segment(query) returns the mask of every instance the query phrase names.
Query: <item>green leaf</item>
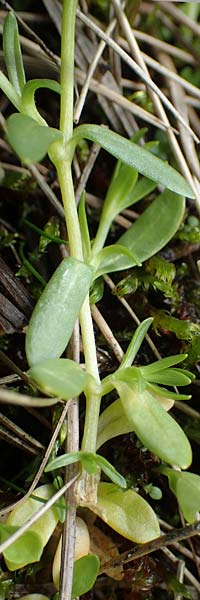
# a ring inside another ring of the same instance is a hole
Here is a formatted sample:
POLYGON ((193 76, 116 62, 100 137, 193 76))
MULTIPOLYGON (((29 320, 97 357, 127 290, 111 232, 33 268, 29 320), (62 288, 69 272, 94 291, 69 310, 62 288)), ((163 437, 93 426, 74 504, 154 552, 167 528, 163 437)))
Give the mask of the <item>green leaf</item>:
POLYGON ((185 598, 191 600, 192 600, 192 596, 189 591, 186 585, 185 585, 179 581, 178 580, 173 574, 169 573, 167 573, 166 581, 169 588, 173 593, 181 598, 185 598))
MULTIPOLYGON (((142 383, 135 381, 131 384, 123 380, 119 381, 116 377, 115 385, 122 402, 123 408, 130 423, 132 423, 133 429, 146 448, 152 452, 167 463, 176 465, 185 470, 191 464, 192 456, 191 447, 185 434, 181 428, 173 418, 162 408, 160 404, 151 394, 147 389, 142 389, 142 383)), ((124 373, 124 379, 126 376, 124 373)))
POLYGON ((180 354, 172 356, 171 356, 161 359, 158 360, 142 368, 144 372, 143 376, 147 379, 150 374, 150 376, 163 370, 163 369, 167 369, 182 362, 187 358, 187 354, 180 354))
POLYGON ((103 127, 96 125, 82 125, 77 127, 73 135, 72 142, 75 146, 80 139, 85 138, 97 143, 111 154, 122 161, 124 163, 135 168, 140 173, 144 175, 148 178, 179 194, 186 196, 190 198, 194 198, 194 195, 189 185, 183 177, 173 168, 142 147, 103 127))
POLYGON ((3 32, 3 52, 7 70, 10 81, 19 95, 21 95, 21 93, 25 84, 25 76, 23 63, 21 51, 17 21, 13 12, 9 12, 6 17, 4 21, 3 32))
POLYGON ((51 359, 43 361, 29 369, 28 374, 31 378, 45 394, 60 397, 65 400, 68 400, 77 396, 84 390, 88 380, 88 375, 79 365, 71 360, 62 358, 60 359, 51 359))
MULTIPOLYGON (((3 554, 7 567, 11 572, 26 565, 38 561, 40 558, 43 550, 43 546, 42 541, 39 535, 35 531, 28 530, 15 542, 5 550, 3 554)), ((6 540, 14 533, 19 529, 15 526, 10 526, 0 523, 0 539, 1 543, 6 540)))
POLYGON ((190 472, 182 473, 166 467, 161 467, 161 471, 168 477, 170 487, 172 491, 176 496, 182 510, 184 516, 188 523, 192 524, 196 520, 198 511, 200 510, 200 477, 197 475, 190 472))
POLYGON ((72 595, 72 599, 81 596, 91 590, 94 585, 99 572, 100 562, 98 557, 94 554, 90 554, 80 558, 79 560, 75 561, 74 565, 73 578, 72 595))
POLYGON ((37 90, 42 88, 49 89, 59 94, 61 93, 61 87, 59 83, 55 81, 48 79, 35 79, 27 82, 23 89, 21 101, 21 105, 20 112, 29 116, 33 119, 35 119, 38 123, 42 125, 46 124, 45 120, 41 116, 36 107, 35 102, 35 93, 37 90))
POLYGON ((115 216, 132 204, 133 191, 138 177, 138 171, 124 164, 120 165, 116 176, 115 172, 114 175, 109 186, 103 206, 102 217, 100 218, 110 219, 111 223, 115 217, 115 216))
POLYGON ((7 134, 8 140, 13 149, 23 162, 28 164, 31 163, 38 162, 43 159, 52 143, 61 138, 61 133, 56 129, 46 126, 41 126, 32 118, 24 114, 13 113, 7 120, 7 134))
POLYGON ((33 366, 48 359, 55 358, 59 358, 64 351, 71 337, 75 322, 77 318, 84 300, 89 290, 93 272, 92 268, 84 263, 72 257, 63 259, 59 266, 46 286, 39 299, 32 314, 28 328, 26 339, 26 354, 29 365, 33 366))
POLYGON ((131 205, 133 205, 142 199, 148 196, 151 192, 155 190, 157 184, 153 181, 144 177, 142 177, 142 178, 138 180, 134 188, 134 190, 132 194, 132 200, 131 205))
MULTIPOLYGON (((33 562, 38 561, 40 558, 44 548, 52 534, 58 522, 58 515, 55 507, 52 507, 30 527, 28 531, 15 542, 3 553, 8 569, 15 570, 33 562)), ((34 498, 30 497, 13 510, 9 515, 6 523, 6 527, 11 527, 14 531, 40 509, 41 505, 41 501, 46 501, 52 497, 55 492, 53 485, 46 484, 37 488, 34 492, 34 498)))
POLYGON ((99 455, 96 455, 96 462, 101 469, 106 475, 109 479, 119 487, 123 489, 127 489, 127 484, 125 479, 105 458, 99 455))
POLYGON ((155 394, 157 394, 167 398, 170 398, 176 401, 183 400, 189 400, 191 397, 191 395, 185 394, 180 394, 172 391, 163 387, 158 386, 160 385, 153 384, 148 382, 147 385, 147 390, 148 388, 151 394, 151 391, 155 392, 155 394))
POLYGON ((116 485, 108 483, 101 482, 98 487, 98 495, 97 504, 90 505, 90 509, 108 524, 112 528, 126 538, 137 543, 144 543, 158 537, 160 533, 158 520, 153 510, 147 502, 132 489, 126 490, 120 490, 116 485))
POLYGON ((150 317, 142 322, 137 328, 127 349, 120 366, 119 369, 129 367, 133 362, 138 352, 145 337, 150 326, 154 319, 150 317))
POLYGON ((192 379, 187 376, 187 374, 185 374, 183 369, 175 369, 171 368, 169 369, 165 369, 160 372, 155 372, 151 374, 148 373, 146 376, 145 367, 141 367, 140 370, 142 375, 148 382, 152 382, 165 385, 174 386, 185 386, 191 383, 192 379))
POLYGON ((126 481, 122 475, 103 457, 97 454, 90 452, 79 451, 75 452, 67 453, 54 459, 55 460, 50 461, 45 469, 45 473, 55 469, 68 466, 70 464, 80 461, 87 472, 91 474, 96 474, 98 471, 98 467, 115 483, 120 487, 125 489, 127 486, 126 481))
POLYGON ((114 438, 120 435, 124 435, 133 431, 133 426, 128 419, 125 413, 120 399, 118 399, 111 404, 102 412, 100 416, 98 425, 97 446, 97 450, 105 443, 110 439, 114 438))
POLYGON ((120 238, 117 243, 126 247, 135 254, 141 262, 143 262, 158 252, 166 245, 173 236, 180 225, 184 215, 185 209, 185 202, 184 198, 166 190, 158 196, 135 222, 120 238))
POLYGON ((136 255, 127 248, 119 244, 113 244, 115 245, 107 246, 99 251, 94 257, 91 262, 92 265, 95 271, 95 279, 109 272, 114 272, 126 269, 139 264, 139 262, 136 255))
POLYGON ((14 87, 10 82, 6 76, 0 71, 0 88, 4 93, 13 105, 19 110, 20 108, 20 97, 18 93, 16 91, 14 87))

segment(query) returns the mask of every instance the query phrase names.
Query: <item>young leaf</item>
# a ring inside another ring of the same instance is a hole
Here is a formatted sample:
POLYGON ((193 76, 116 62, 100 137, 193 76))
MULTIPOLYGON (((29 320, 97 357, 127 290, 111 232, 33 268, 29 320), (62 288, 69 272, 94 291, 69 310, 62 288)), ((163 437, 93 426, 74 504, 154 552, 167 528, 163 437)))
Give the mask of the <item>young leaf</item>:
POLYGON ((150 376, 161 371, 165 369, 167 369, 182 362, 187 358, 187 354, 177 354, 179 355, 170 356, 163 359, 160 359, 142 368, 144 372, 143 375, 147 380, 149 375, 151 375, 150 376))
MULTIPOLYGON (((40 559, 42 553, 44 548, 52 534, 58 522, 58 517, 56 508, 52 507, 41 517, 30 528, 23 536, 6 549, 7 550, 3 553, 8 569, 15 570, 40 559), (33 545, 33 552, 32 549, 32 543, 33 545)), ((38 511, 41 506, 40 500, 47 500, 52 497, 55 491, 52 485, 47 484, 37 488, 34 492, 34 499, 30 497, 26 500, 9 514, 6 524, 6 527, 18 528, 21 525, 35 513, 38 511)))
POLYGON ((89 290, 93 271, 91 267, 80 261, 72 257, 63 259, 59 266, 46 286, 32 314, 28 328, 26 339, 26 354, 29 365, 33 366, 45 360, 53 358, 59 358, 64 351, 69 341, 77 318, 84 300, 89 290))
POLYGON ((6 76, 0 70, 0 88, 4 93, 10 101, 15 107, 16 109, 20 110, 20 105, 21 99, 19 95, 16 91, 14 87, 10 82, 6 76))
POLYGON ((109 479, 119 487, 123 489, 127 489, 127 484, 125 479, 105 458, 99 455, 96 455, 96 462, 101 469, 106 475, 109 479))
POLYGON ((78 461, 82 463, 84 469, 90 474, 94 474, 98 471, 98 467, 115 483, 120 487, 125 489, 127 486, 126 481, 122 475, 103 457, 97 454, 90 452, 78 451, 80 452, 74 452, 68 453, 56 458, 48 464, 45 470, 47 472, 58 468, 63 467, 78 461))
POLYGON ((142 199, 148 196, 151 192, 155 190, 157 184, 153 181, 144 177, 141 177, 137 182, 134 188, 134 190, 132 196, 132 200, 131 205, 132 205, 136 203, 142 199))
POLYGON ((71 360, 67 359, 51 359, 43 361, 29 369, 28 374, 31 378, 45 394, 60 397, 65 400, 78 396, 84 389, 88 380, 88 375, 78 364, 71 360))
POLYGON ((115 216, 132 204, 133 191, 138 177, 138 172, 134 169, 125 165, 120 165, 117 175, 114 172, 114 177, 113 177, 109 186, 103 206, 102 216, 101 218, 109 219, 110 221, 114 220, 115 216))
POLYGON ((188 523, 192 523, 196 520, 198 511, 200 510, 200 477, 197 475, 190 472, 182 473, 166 467, 161 467, 161 471, 168 477, 170 487, 172 491, 176 496, 182 510, 184 516, 188 523))
POLYGON ((27 115, 23 114, 13 113, 7 120, 7 134, 8 140, 13 149, 23 162, 28 164, 31 163, 38 162, 44 158, 52 143, 61 138, 61 133, 56 129, 46 126, 41 126, 33 119, 27 115))
POLYGON ((90 554, 82 557, 74 563, 73 579, 72 594, 72 599, 81 596, 91 590, 94 585, 97 578, 99 572, 100 562, 98 557, 94 554, 90 554))
POLYGON ((162 408, 160 404, 151 394, 147 389, 142 389, 142 385, 140 388, 140 382, 134 381, 133 384, 126 383, 125 379, 126 375, 123 374, 124 381, 115 379, 115 386, 121 399, 122 405, 128 419, 132 425, 135 432, 146 448, 152 452, 167 463, 176 465, 185 470, 191 464, 192 456, 191 447, 185 434, 181 428, 173 418, 162 408))
POLYGON ((23 63, 20 44, 19 37, 17 21, 13 12, 9 12, 6 17, 4 21, 3 32, 3 52, 7 70, 10 81, 19 95, 21 95, 21 93, 25 84, 25 76, 23 63))
POLYGON ((95 279, 109 272, 114 272, 126 269, 136 265, 140 264, 135 253, 133 253, 127 248, 123 246, 118 244, 113 244, 115 245, 107 246, 98 252, 94 257, 91 262, 92 265, 95 271, 95 279))
POLYGON ((157 518, 153 510, 147 502, 138 494, 133 489, 125 490, 120 490, 116 485, 102 482, 98 487, 98 495, 97 504, 90 505, 90 509, 107 523, 112 528, 126 538, 137 543, 144 543, 158 537, 160 532, 157 518))
POLYGON ((121 363, 119 369, 129 367, 133 362, 138 352, 145 337, 150 326, 154 319, 150 317, 142 322, 137 328, 130 343, 121 363))
POLYGON ((150 392, 151 394, 153 391, 153 395, 155 394, 160 396, 161 395, 162 397, 172 399, 176 401, 183 400, 189 400, 191 397, 191 395, 187 394, 180 394, 172 391, 163 387, 164 386, 160 387, 160 386, 153 383, 153 384, 148 382, 147 384, 147 388, 150 392))
POLYGON ((135 168, 140 173, 144 175, 148 178, 179 194, 186 196, 190 198, 194 198, 194 195, 189 185, 183 177, 173 168, 142 147, 137 145, 112 131, 97 125, 87 125, 89 124, 77 127, 74 132, 71 144, 75 146, 81 138, 85 138, 97 143, 106 150, 124 163, 135 168))
POLYGON ((165 369, 160 372, 158 371, 151 374, 146 375, 145 371, 145 367, 140 367, 140 371, 142 375, 148 382, 152 382, 165 385, 174 386, 185 386, 191 383, 192 379, 186 375, 183 369, 175 369, 171 368, 169 369, 165 369))
POLYGON ((166 190, 158 196, 135 222, 119 239, 117 243, 122 244, 135 254, 141 262, 143 262, 158 252, 166 245, 173 236, 178 228, 183 218, 185 210, 185 202, 184 198, 166 190))

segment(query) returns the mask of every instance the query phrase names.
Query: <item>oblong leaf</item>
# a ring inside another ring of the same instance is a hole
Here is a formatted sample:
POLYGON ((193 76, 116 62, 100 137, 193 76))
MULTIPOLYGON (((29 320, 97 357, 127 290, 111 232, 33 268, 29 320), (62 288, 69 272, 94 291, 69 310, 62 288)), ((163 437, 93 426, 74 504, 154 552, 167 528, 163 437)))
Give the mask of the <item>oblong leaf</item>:
POLYGON ((160 372, 155 372, 152 374, 148 374, 147 377, 144 370, 141 366, 140 370, 142 374, 142 375, 147 381, 165 385, 174 386, 185 386, 190 384, 192 380, 192 379, 187 376, 182 369, 178 369, 169 368, 171 369, 166 369, 160 372))
POLYGON ((120 490, 116 485, 108 483, 101 482, 98 487, 98 493, 97 504, 93 505, 90 505, 90 509, 107 523, 112 528, 126 538, 137 543, 144 543, 158 537, 160 532, 157 518, 151 506, 137 493, 133 489, 125 490, 120 490))
MULTIPOLYGON (((8 568, 11 570, 15 570, 40 559, 42 553, 44 548, 52 534, 58 522, 58 516, 56 508, 53 506, 41 517, 30 528, 23 536, 6 549, 6 550, 3 554, 8 568), (31 557, 31 543, 35 544, 35 553, 33 552, 31 557), (32 542, 27 536, 26 538, 28 532, 32 537, 32 542)), ((52 485, 47 484, 37 488, 34 492, 34 498, 30 497, 13 510, 9 515, 7 519, 6 526, 11 526, 17 528, 38 511, 41 506, 41 501, 46 501, 53 496, 55 491, 52 485)))
MULTIPOLYGON (((44 547, 42 543, 41 537, 34 531, 28 530, 18 539, 6 549, 3 553, 4 559, 9 570, 13 571, 26 565, 38 561, 40 558, 44 547)), ((1 543, 6 540, 14 533, 17 531, 18 527, 0 523, 0 539, 1 543)))
POLYGON ((119 239, 117 243, 121 244, 129 248, 138 258, 142 262, 146 260, 158 252, 168 243, 175 233, 183 220, 185 209, 185 199, 167 190, 166 190, 161 194, 159 195, 133 224, 119 239))
POLYGON ((103 206, 102 214, 102 218, 110 217, 112 221, 116 215, 132 204, 133 191, 138 177, 138 171, 126 165, 120 165, 117 174, 114 173, 114 175, 109 186, 103 206))
POLYGON ((32 314, 28 328, 26 339, 26 354, 29 365, 32 366, 47 359, 55 358, 59 358, 65 349, 69 341, 77 318, 84 300, 89 290, 93 272, 92 268, 72 257, 68 258, 64 258, 43 291, 38 301, 32 314))
POLYGON ((107 246, 98 252, 94 257, 91 264, 93 265, 95 272, 95 279, 105 274, 110 272, 114 272, 126 269, 136 265, 141 265, 137 258, 136 254, 131 252, 129 249, 119 244, 115 244, 110 246, 107 246))
POLYGON ((188 196, 190 198, 194 198, 194 195, 187 181, 174 169, 166 163, 158 158, 154 155, 146 150, 144 148, 105 128, 97 125, 87 125, 89 124, 77 127, 72 138, 72 143, 76 144, 80 139, 85 138, 97 143, 111 154, 122 161, 124 163, 135 168, 140 173, 144 175, 148 178, 179 194, 188 196))
POLYGON ((183 362, 187 357, 187 354, 180 354, 172 356, 171 356, 161 359, 158 360, 144 367, 142 367, 144 373, 143 376, 148 377, 148 375, 156 373, 162 371, 162 370, 183 362))
POLYGON ((51 359, 41 362, 29 369, 28 374, 43 392, 49 395, 57 396, 65 400, 68 400, 77 396, 84 390, 88 380, 88 375, 78 364, 71 360, 70 359, 59 359, 51 359))
POLYGON ((73 579, 72 594, 72 599, 81 596, 91 590, 95 582, 99 572, 100 562, 99 558, 94 554, 90 554, 82 557, 74 563, 73 579))
POLYGON ((43 159, 52 143, 61 138, 61 133, 56 129, 46 126, 39 125, 34 119, 27 115, 23 114, 13 113, 6 121, 8 141, 16 153, 24 163, 31 163, 38 162, 43 159))
POLYGON ((184 432, 174 419, 167 413, 150 393, 148 389, 141 391, 136 383, 132 385, 128 384, 124 381, 119 381, 115 379, 115 386, 121 399, 123 407, 127 417, 133 425, 133 429, 136 433, 138 437, 147 448, 161 459, 170 464, 176 465, 185 470, 191 464, 192 458, 192 453, 190 444, 184 432))

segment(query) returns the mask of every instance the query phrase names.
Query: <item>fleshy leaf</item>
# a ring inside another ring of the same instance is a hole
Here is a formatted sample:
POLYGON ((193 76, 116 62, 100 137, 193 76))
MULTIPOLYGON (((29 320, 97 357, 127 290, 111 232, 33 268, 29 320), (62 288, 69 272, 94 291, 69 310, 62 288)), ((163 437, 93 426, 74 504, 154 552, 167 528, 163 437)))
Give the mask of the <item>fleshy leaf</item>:
POLYGON ((166 467, 162 467, 161 470, 168 478, 170 487, 172 491, 176 496, 182 510, 184 516, 188 523, 192 523, 196 520, 198 511, 200 510, 200 478, 198 475, 188 472, 182 473, 166 467))
MULTIPOLYGON (((52 507, 41 517, 30 528, 23 536, 6 549, 3 555, 8 569, 12 571, 39 560, 44 548, 52 534, 58 522, 58 517, 56 508, 52 507), (32 549, 32 543, 33 545, 33 552, 32 549)), ((39 510, 42 501, 46 501, 53 496, 55 491, 52 485, 47 484, 37 488, 34 492, 34 498, 29 498, 26 500, 9 514, 6 524, 6 527, 11 527, 13 531, 21 525, 35 513, 39 510)))
POLYGON ((143 262, 158 252, 165 246, 174 235, 183 220, 185 209, 185 199, 181 196, 175 194, 166 189, 163 193, 158 196, 134 223, 119 239, 117 243, 122 244, 135 254, 141 262, 143 262))
POLYGON ((64 351, 72 334, 75 322, 77 318, 84 300, 89 290, 93 272, 92 268, 84 263, 72 257, 68 258, 64 258, 46 286, 36 305, 32 314, 28 328, 26 339, 26 354, 29 365, 33 366, 47 359, 59 358, 64 351))
POLYGON ((148 389, 144 389, 140 382, 126 383, 124 379, 120 381, 115 378, 115 386, 121 399, 125 413, 138 437, 141 440, 145 447, 167 463, 176 465, 185 470, 191 464, 192 456, 191 447, 185 434, 181 428, 177 423, 161 406, 151 394, 148 389))
POLYGON ((98 487, 98 495, 97 504, 91 505, 89 507, 92 511, 105 521, 112 528, 126 538, 137 543, 144 543, 158 537, 160 532, 157 518, 153 510, 147 502, 138 494, 133 489, 125 490, 120 490, 116 485, 102 482, 98 487))
POLYGON ((173 168, 142 147, 103 127, 96 125, 87 125, 89 124, 77 127, 73 135, 72 142, 75 146, 80 139, 85 138, 97 143, 111 154, 122 161, 124 163, 135 168, 140 173, 144 175, 148 178, 179 194, 193 198, 194 195, 189 185, 183 177, 173 168))
MULTIPOLYGON (((7 566, 10 571, 13 571, 26 565, 39 560, 41 556, 43 550, 43 546, 42 541, 39 535, 35 531, 28 530, 15 542, 4 551, 3 555, 7 566)), ((0 523, 0 539, 1 543, 9 538, 18 528, 18 527, 0 523)))
POLYGON ((120 435, 124 435, 133 431, 133 426, 128 419, 125 413, 120 399, 117 399, 104 410, 101 414, 99 420, 98 428, 97 445, 97 450, 106 442, 111 439, 120 435))
POLYGON ((72 594, 72 599, 81 596, 91 590, 95 582, 99 572, 100 562, 98 557, 94 554, 90 554, 82 557, 74 563, 73 579, 72 594))
POLYGON ((192 378, 188 377, 187 372, 185 373, 183 369, 172 369, 174 368, 165 369, 160 372, 159 371, 152 373, 154 374, 148 374, 146 377, 145 367, 140 367, 140 371, 143 377, 149 382, 153 382, 159 384, 167 385, 172 386, 185 386, 191 383, 192 379, 192 378))
POLYGON ((87 374, 78 364, 73 361, 68 359, 61 358, 59 359, 51 359, 41 362, 29 369, 28 374, 43 392, 49 395, 60 397, 65 400, 78 396, 85 388, 88 378, 87 374))
POLYGON ((98 467, 115 483, 120 487, 125 489, 127 486, 126 481, 122 475, 103 457, 97 454, 90 452, 79 451, 75 452, 67 453, 54 459, 55 460, 50 461, 45 469, 45 473, 58 468, 65 467, 70 464, 80 461, 82 463, 83 467, 88 473, 93 474, 98 473, 98 467))
POLYGON ((49 150, 51 144, 61 138, 61 134, 59 130, 46 126, 39 125, 34 119, 27 115, 23 114, 13 113, 7 120, 7 134, 8 140, 13 149, 23 162, 28 164, 41 161, 49 150))
POLYGON ((161 371, 164 369, 167 369, 182 362, 187 358, 187 354, 180 354, 178 355, 171 356, 161 359, 160 359, 144 367, 142 367, 144 371, 144 375, 147 379, 149 375, 152 375, 161 371))

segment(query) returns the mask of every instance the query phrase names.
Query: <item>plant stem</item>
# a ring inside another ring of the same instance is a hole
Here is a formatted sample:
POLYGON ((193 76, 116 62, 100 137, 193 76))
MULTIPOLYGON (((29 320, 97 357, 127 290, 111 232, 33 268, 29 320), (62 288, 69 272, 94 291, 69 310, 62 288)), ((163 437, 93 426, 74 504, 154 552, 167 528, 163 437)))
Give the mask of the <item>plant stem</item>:
MULTIPOLYGON (((57 157, 55 148, 54 161, 56 166, 59 180, 62 197, 69 240, 70 254, 79 260, 83 261, 82 243, 78 217, 75 200, 74 190, 71 169, 71 158, 70 143, 73 133, 73 98, 74 76, 74 44, 75 20, 77 0, 64 0, 63 5, 61 54, 61 95, 60 126, 64 139, 62 143, 64 151, 60 151, 59 144, 57 157)), ((95 342, 92 319, 89 302, 89 297, 87 297, 82 307, 80 315, 80 320, 86 368, 99 384, 99 377, 95 342)), ((82 449, 93 452, 96 452, 96 443, 98 422, 101 398, 96 390, 89 389, 87 394, 86 415, 82 449)))
POLYGON ((62 22, 61 45, 61 94, 60 117, 60 130, 63 134, 65 144, 72 137, 73 129, 73 103, 74 81, 74 56, 75 34, 75 21, 77 4, 77 0, 64 0, 63 3, 62 22))

